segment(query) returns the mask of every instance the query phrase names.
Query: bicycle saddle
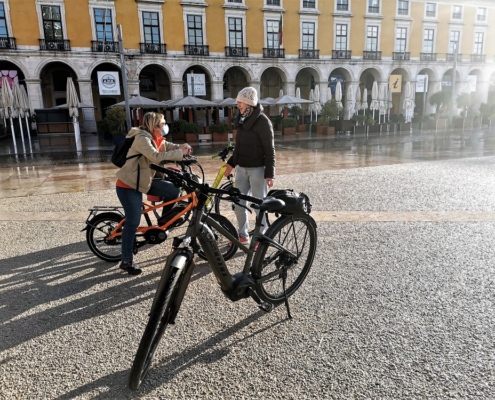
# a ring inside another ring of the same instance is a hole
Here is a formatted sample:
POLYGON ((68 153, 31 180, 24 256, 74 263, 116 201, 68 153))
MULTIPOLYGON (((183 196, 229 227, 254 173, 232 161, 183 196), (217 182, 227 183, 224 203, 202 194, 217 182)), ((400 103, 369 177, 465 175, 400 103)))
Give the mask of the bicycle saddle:
POLYGON ((262 204, 259 205, 259 209, 262 210, 269 212, 277 212, 283 210, 286 205, 286 203, 282 200, 272 197, 267 197, 263 200, 262 204))

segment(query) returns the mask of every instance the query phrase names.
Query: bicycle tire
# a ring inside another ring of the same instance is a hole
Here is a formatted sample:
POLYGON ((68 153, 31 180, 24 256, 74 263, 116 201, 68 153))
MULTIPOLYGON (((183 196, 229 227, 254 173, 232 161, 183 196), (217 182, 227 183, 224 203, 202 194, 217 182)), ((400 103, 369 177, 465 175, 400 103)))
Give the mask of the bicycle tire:
MULTIPOLYGON (((179 291, 181 278, 185 274, 186 268, 182 264, 182 268, 172 267, 170 273, 167 278, 167 282, 157 296, 149 315, 149 319, 142 337, 135 357, 131 368, 128 385, 131 390, 136 390, 140 387, 148 372, 151 365, 154 354, 172 315, 172 307, 175 303, 175 299, 179 291)), ((182 257, 179 263, 187 263, 187 258, 179 253, 173 258, 182 257)), ((174 265, 174 260, 171 264, 174 265)))
POLYGON ((268 242, 260 242, 253 263, 253 276, 257 282, 256 287, 257 294, 261 299, 274 305, 278 305, 283 302, 285 298, 282 275, 287 270, 286 287, 287 298, 291 296, 301 285, 305 279, 312 265, 315 254, 317 241, 316 222, 308 215, 303 214, 278 218, 264 234, 278 243, 288 250, 297 255, 297 259, 292 261, 288 254, 277 249, 268 242))
POLYGON ((107 239, 110 234, 122 220, 123 216, 117 213, 109 212, 96 215, 95 217, 88 222, 89 227, 86 231, 86 237, 87 243, 90 249, 96 256, 105 261, 111 262, 120 261, 121 259, 121 237, 108 241, 107 239))
MULTIPOLYGON (((220 200, 229 196, 226 195, 216 194, 213 201, 215 213, 222 215, 226 217, 230 220, 235 220, 235 208, 234 203, 227 200, 220 200)), ((255 222, 256 214, 248 212, 249 224, 250 226, 254 226, 255 222)), ((229 191, 228 190, 234 186, 231 182, 227 182, 220 186, 220 189, 229 191)), ((271 224, 269 214, 265 212, 265 217, 268 228, 271 224)), ((249 233, 252 234, 253 230, 251 229, 249 233)))
MULTIPOLYGON (((226 239, 223 235, 219 235, 214 229, 210 227, 215 235, 217 242, 223 257, 225 261, 229 260, 236 254, 238 247, 234 245, 229 244, 229 239, 226 239)), ((238 239, 238 234, 237 230, 231 222, 225 217, 221 215, 214 213, 210 213, 209 216, 236 238, 238 239)), ((202 248, 200 248, 197 253, 200 258, 204 260, 208 260, 202 248)))

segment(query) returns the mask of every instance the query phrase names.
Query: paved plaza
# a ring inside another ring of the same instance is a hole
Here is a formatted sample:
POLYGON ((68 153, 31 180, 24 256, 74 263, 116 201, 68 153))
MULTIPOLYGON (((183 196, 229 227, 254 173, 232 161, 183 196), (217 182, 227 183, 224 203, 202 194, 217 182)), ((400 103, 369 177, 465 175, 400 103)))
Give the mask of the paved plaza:
MULTIPOLYGON (((119 205, 114 191, 116 167, 109 163, 107 149, 88 151, 79 156, 72 154, 0 155, 0 399, 397 399, 430 398, 495 399, 495 131, 475 131, 394 135, 318 137, 277 141, 277 188, 291 188, 309 195, 318 227, 318 249, 309 277, 290 301, 293 320, 288 320, 283 306, 265 315, 250 298, 233 303, 223 296, 207 264, 199 259, 175 325, 167 328, 146 381, 136 393, 126 388, 129 370, 143 332, 170 242, 142 249, 135 258, 144 272, 135 278, 119 271, 117 264, 100 261, 88 250, 83 229, 88 207, 95 205, 119 205)), ((210 180, 220 164, 211 158, 217 147, 194 148, 210 180)), ((233 270, 239 269, 245 259, 239 255, 226 264, 233 270)))

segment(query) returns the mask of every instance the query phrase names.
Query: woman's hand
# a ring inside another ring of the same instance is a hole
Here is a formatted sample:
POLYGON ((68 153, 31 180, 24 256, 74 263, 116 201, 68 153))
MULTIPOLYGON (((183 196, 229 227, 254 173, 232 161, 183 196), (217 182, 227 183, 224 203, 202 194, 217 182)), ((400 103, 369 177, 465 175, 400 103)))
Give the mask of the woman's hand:
POLYGON ((192 148, 189 144, 185 143, 183 145, 182 143, 179 147, 182 151, 184 156, 187 156, 192 154, 192 148))
POLYGON ((231 173, 233 168, 231 165, 227 164, 226 163, 226 168, 225 170, 224 177, 228 177, 231 173))
POLYGON ((268 188, 272 188, 274 184, 274 179, 272 178, 266 178, 265 181, 266 179, 266 183, 268 187, 268 188))

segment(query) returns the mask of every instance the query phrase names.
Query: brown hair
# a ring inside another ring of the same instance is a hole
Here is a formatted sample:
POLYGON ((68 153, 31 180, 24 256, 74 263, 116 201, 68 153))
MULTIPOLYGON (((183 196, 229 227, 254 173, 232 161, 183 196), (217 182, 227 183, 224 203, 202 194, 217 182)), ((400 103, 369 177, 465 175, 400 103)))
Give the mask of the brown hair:
POLYGON ((144 115, 143 119, 143 123, 139 128, 147 131, 152 134, 155 128, 155 127, 160 126, 159 125, 161 121, 164 116, 163 114, 155 112, 148 112, 144 115))

